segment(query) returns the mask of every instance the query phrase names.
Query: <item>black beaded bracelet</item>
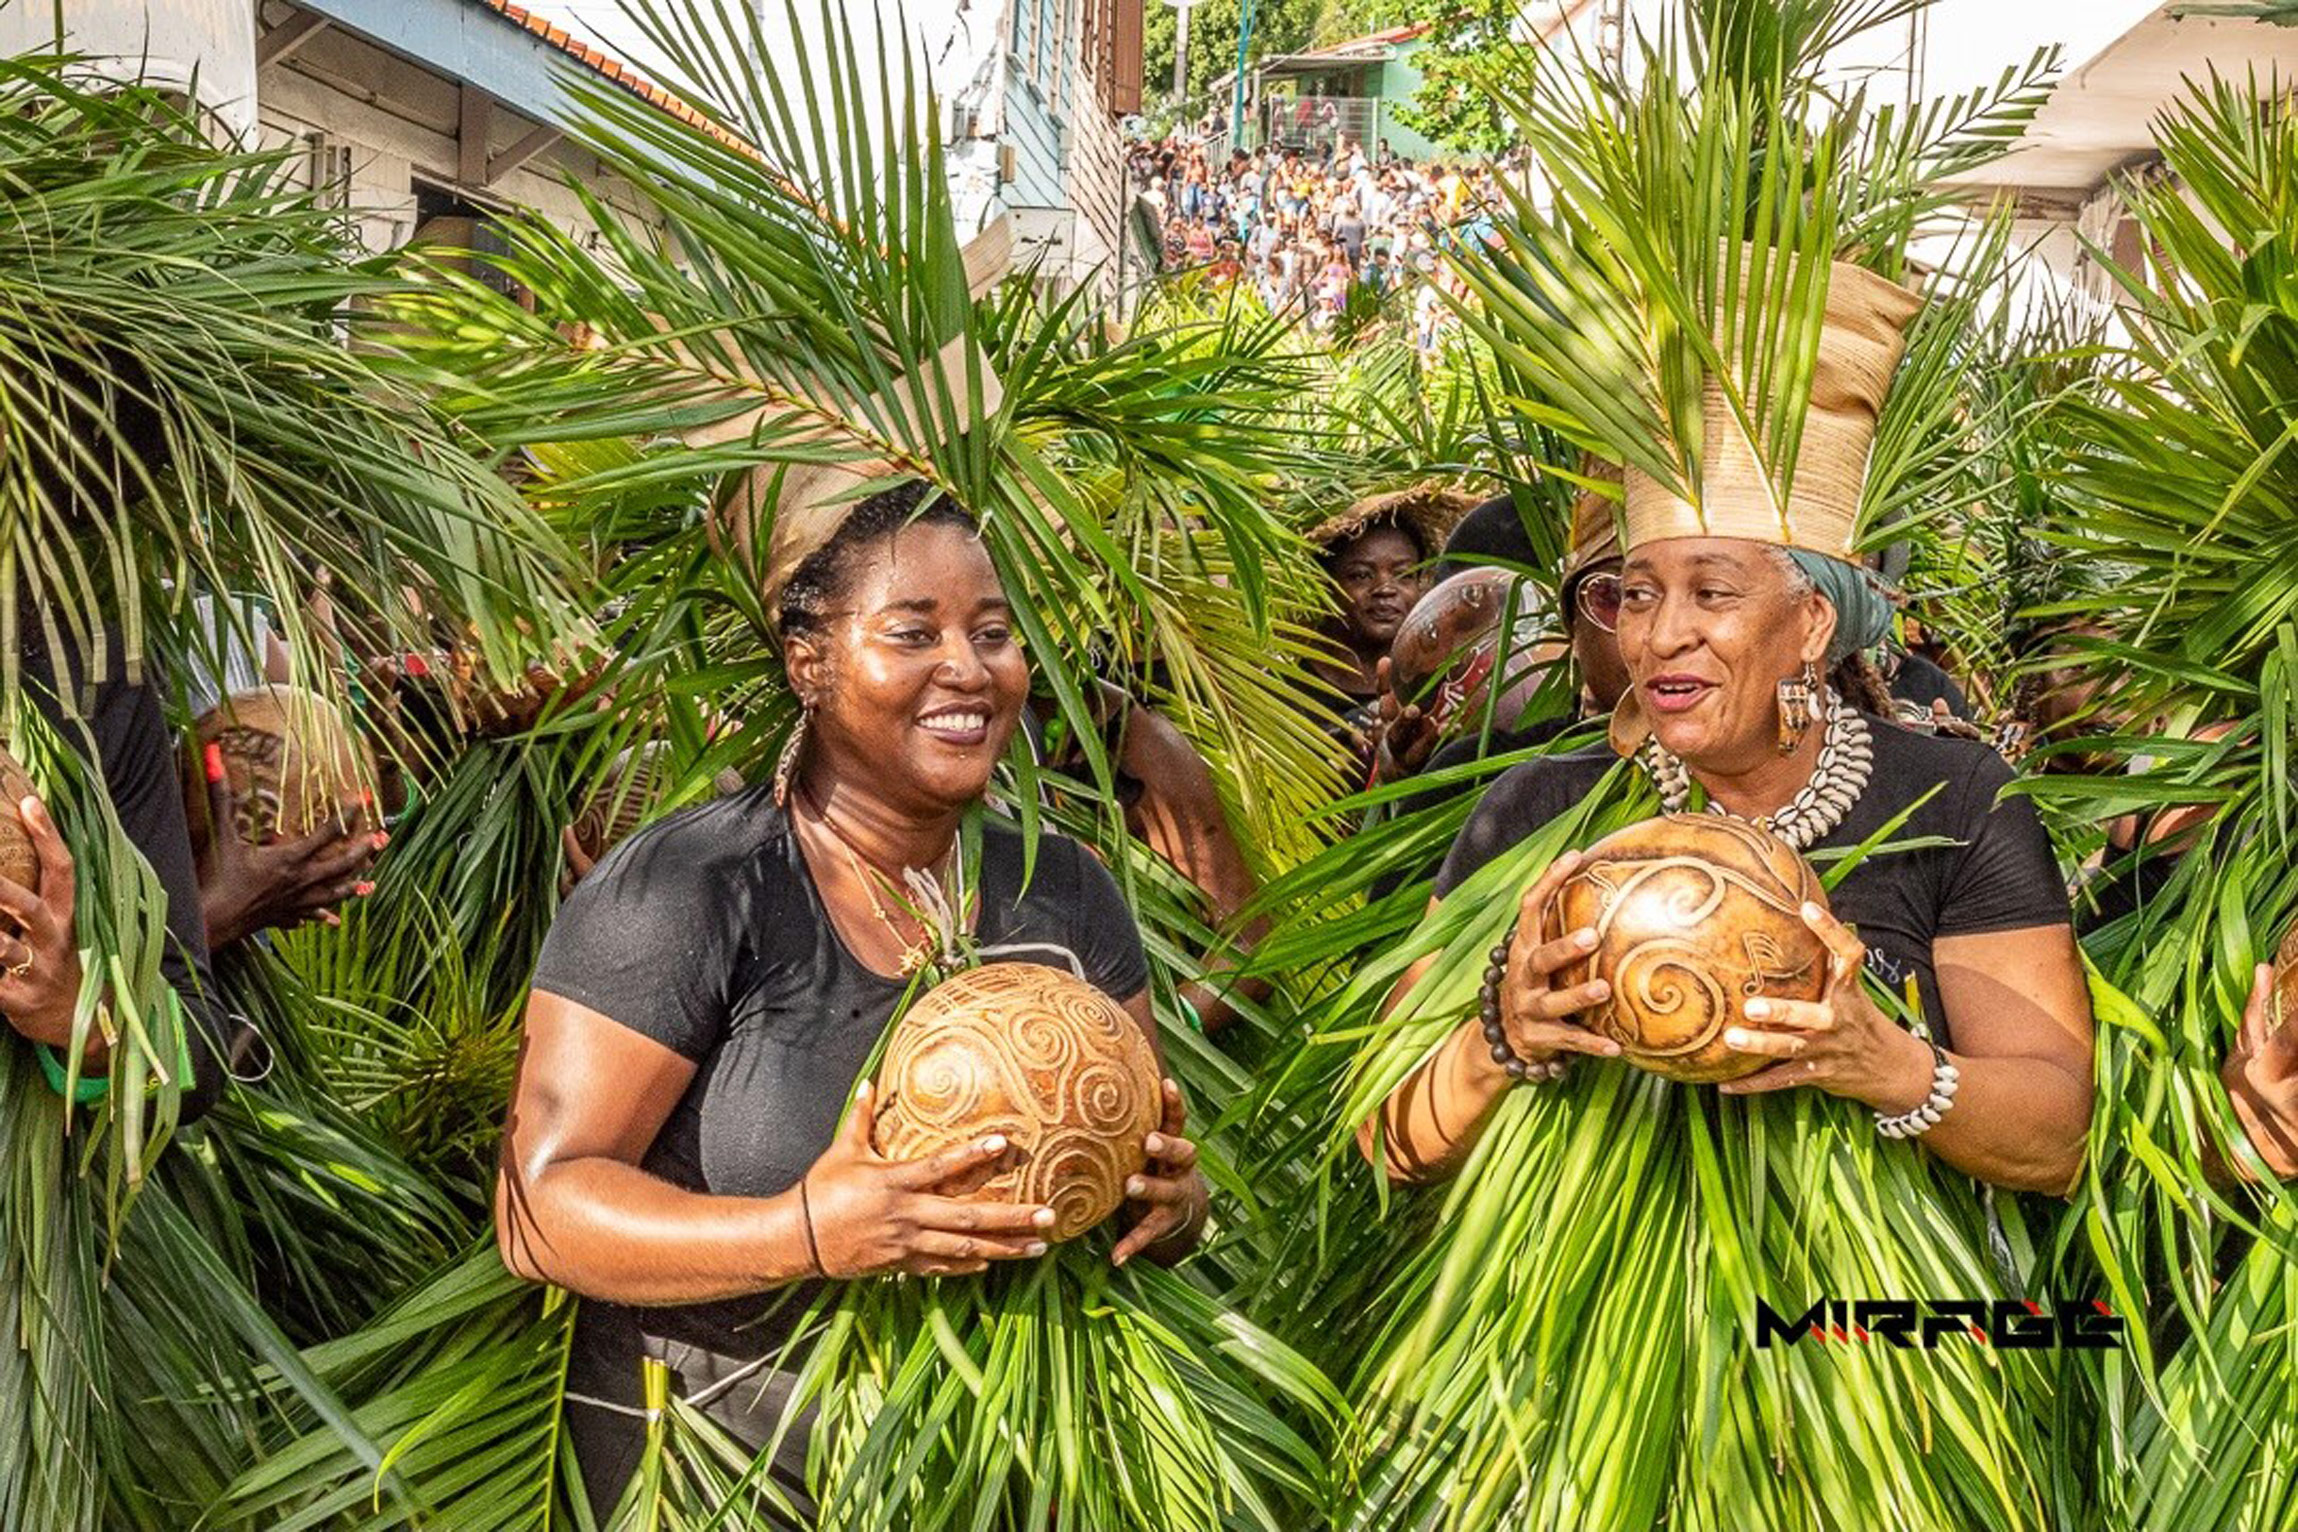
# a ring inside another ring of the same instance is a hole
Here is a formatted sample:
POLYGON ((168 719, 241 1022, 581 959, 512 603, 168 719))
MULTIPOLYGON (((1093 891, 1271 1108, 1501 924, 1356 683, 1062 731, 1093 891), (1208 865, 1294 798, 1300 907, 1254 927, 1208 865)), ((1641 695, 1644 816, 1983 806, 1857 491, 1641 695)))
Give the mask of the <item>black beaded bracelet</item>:
POLYGON ((1511 924, 1501 942, 1491 949, 1479 993, 1479 1012, 1482 1031, 1490 1049, 1491 1058, 1514 1081, 1538 1080, 1551 1082, 1562 1078, 1567 1066, 1561 1058, 1534 1063, 1517 1054, 1507 1037, 1501 1016, 1500 987, 1505 978, 1507 960, 1521 921, 1511 924))

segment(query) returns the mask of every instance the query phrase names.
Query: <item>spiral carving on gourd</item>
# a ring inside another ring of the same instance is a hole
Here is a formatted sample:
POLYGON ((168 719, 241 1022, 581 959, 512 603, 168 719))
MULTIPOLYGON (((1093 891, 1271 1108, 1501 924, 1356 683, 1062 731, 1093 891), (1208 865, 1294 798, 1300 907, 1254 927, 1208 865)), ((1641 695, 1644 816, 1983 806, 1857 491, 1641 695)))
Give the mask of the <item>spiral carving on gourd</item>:
POLYGON ((17 807, 21 799, 34 793, 33 783, 12 755, 0 749, 0 816, 0 875, 27 889, 36 889, 40 875, 40 860, 17 807))
POLYGON ((1124 1183, 1146 1163, 1141 1140, 1161 1119, 1160 1075, 1146 1039, 1127 1014, 1098 989, 1061 971, 1028 963, 996 963, 959 974, 921 997, 896 1028, 879 1075, 878 1152, 899 1159, 921 1158, 996 1131, 1013 1142, 1016 1163, 965 1194, 988 1200, 1042 1202, 1056 1212, 1051 1238, 1068 1239, 1100 1222, 1122 1201, 1124 1183))
POLYGON ((1586 1022, 1622 1044, 1630 1058, 1681 1080, 1718 1079, 1761 1067, 1761 1058, 1725 1049, 1720 1037, 1749 997, 1769 995, 1814 999, 1823 987, 1825 949, 1801 922, 1800 904, 1820 895, 1807 865, 1768 835, 1751 826, 1715 817, 1669 818, 1633 826, 1591 849, 1542 922, 1550 939, 1578 926, 1593 927, 1598 939, 1590 956, 1559 977, 1568 985, 1601 978, 1611 985, 1611 996, 1586 1022))

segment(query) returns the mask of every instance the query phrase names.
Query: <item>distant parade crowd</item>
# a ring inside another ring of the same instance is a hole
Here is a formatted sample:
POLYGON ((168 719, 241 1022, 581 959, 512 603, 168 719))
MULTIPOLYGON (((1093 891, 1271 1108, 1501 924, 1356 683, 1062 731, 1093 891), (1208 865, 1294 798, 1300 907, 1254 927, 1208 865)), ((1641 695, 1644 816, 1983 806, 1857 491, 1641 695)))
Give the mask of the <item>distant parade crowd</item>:
POLYGON ((1248 283, 1272 313, 1302 310, 1312 326, 1326 330, 1349 308, 1352 292, 1361 290, 1384 302, 1410 289, 1409 311, 1416 345, 1433 350, 1448 319, 1438 284, 1451 280, 1438 259, 1449 240, 1479 238, 1502 199, 1491 163, 1416 161, 1397 155, 1385 138, 1368 148, 1341 131, 1307 140, 1305 147, 1280 143, 1221 151, 1216 133, 1200 128, 1133 145, 1131 164, 1134 186, 1162 228, 1162 264, 1167 271, 1202 270, 1216 283, 1248 283))

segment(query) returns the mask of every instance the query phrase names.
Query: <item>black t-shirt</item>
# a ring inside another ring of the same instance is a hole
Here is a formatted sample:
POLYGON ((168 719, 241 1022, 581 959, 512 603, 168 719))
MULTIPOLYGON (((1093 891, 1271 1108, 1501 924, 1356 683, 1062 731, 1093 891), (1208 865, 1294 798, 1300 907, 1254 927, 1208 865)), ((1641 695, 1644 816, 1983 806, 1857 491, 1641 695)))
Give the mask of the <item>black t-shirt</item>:
MULTIPOLYGON (((1998 932, 2070 923, 2069 901, 2047 835, 2027 798, 1998 796, 2013 774, 2000 757, 1981 743, 1920 733, 1870 718, 1874 741, 1872 778, 1841 824, 1812 848, 1815 852, 1857 847, 1927 792, 1932 796, 1887 838, 1890 843, 1945 837, 1950 845, 1870 853, 1829 895, 1831 910, 1866 941, 1868 969, 1896 994, 1911 975, 1918 983, 1924 1014, 1942 1041, 1949 1031, 1936 982, 1931 947, 1938 937, 1998 932)), ((1601 744, 1515 766, 1492 785, 1464 827, 1436 880, 1438 894, 1447 893, 1496 856, 1582 800, 1618 758, 1601 744)))
MULTIPOLYGON (((662 820, 624 841, 572 892, 546 939, 533 986, 597 1011, 696 1062, 697 1072, 642 1161, 644 1170, 686 1190, 763 1198, 788 1190, 832 1141, 842 1110, 907 986, 856 961, 835 931, 785 814, 764 784, 662 820)), ((1024 842, 1018 829, 991 818, 982 833, 977 938, 982 945, 1042 943, 1074 952, 1088 980, 1122 1002, 1146 988, 1147 970, 1139 934, 1109 873, 1076 842, 1044 833, 1030 883, 1023 888, 1024 842)), ((761 1356, 785 1339, 806 1294, 779 1305, 772 1295, 637 1312, 638 1330, 726 1355, 761 1356)), ((1011 958, 1066 966, 1058 952, 1011 958)))

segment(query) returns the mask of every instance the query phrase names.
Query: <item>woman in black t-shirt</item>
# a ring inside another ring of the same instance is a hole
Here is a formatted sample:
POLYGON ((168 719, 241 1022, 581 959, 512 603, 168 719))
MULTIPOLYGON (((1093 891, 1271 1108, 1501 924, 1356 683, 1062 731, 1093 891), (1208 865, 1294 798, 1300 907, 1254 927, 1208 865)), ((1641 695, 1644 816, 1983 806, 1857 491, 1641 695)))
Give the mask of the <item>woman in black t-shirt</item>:
MULTIPOLYGON (((997 1136, 921 1162, 890 1162, 872 1152, 869 1086, 854 1084, 933 938, 901 896, 905 871, 934 871, 947 888, 965 814, 978 804, 1027 698, 1027 666, 1010 632, 1010 608, 969 517, 910 483, 865 499, 794 571, 777 607, 791 684, 807 711, 802 740, 775 783, 667 819, 625 840, 572 893, 539 960, 497 1192, 498 1241, 511 1269, 586 1296, 569 1379, 569 1427, 594 1508, 610 1508, 643 1450, 640 1360, 668 1364, 681 1391, 756 1450, 775 1430, 790 1378, 768 1372, 811 1281, 889 1274, 959 1274, 1044 1253, 1051 1209, 955 1201, 942 1190, 1008 1152, 997 1136)), ((983 947, 1061 948, 1155 1040, 1141 941, 1108 873, 1075 843, 1044 835, 1027 880, 1021 836, 991 820, 981 834, 974 935, 983 947)), ((1197 1236, 1207 1202, 1172 1083, 1114 1259, 1177 1257, 1197 1236)), ((791 1441, 772 1468, 796 1489, 805 1447, 791 1441)))
MULTIPOLYGON (((1624 570, 1618 639, 1633 684, 1615 718, 1615 746, 1633 750, 1671 807, 1684 806, 1695 783, 1715 808, 1755 820, 1802 850, 1851 849, 1909 815, 1886 839, 1914 844, 1861 861, 1807 921, 1836 955, 1826 999, 1815 1003, 1754 999, 1722 1034, 1726 1046, 1778 1062, 1718 1090, 1735 1095, 1811 1086, 1871 1106, 1885 1131, 1924 1138, 1940 1159, 1981 1180, 2020 1189, 2066 1192, 2078 1173, 2091 1110, 2090 1011, 2059 871, 2031 804, 1999 795, 2011 774, 1982 744, 1913 733, 1885 721, 1854 669, 1889 619, 1881 593, 1846 562, 1741 538, 1666 536, 1633 543, 1624 570), (1918 996, 1929 1039, 1887 1018, 1856 979, 1862 965, 1894 993, 1918 996)), ((1568 1053, 1613 1057, 1619 1047, 1573 1019, 1609 997, 1602 981, 1555 989, 1550 979, 1595 943, 1585 929, 1547 943, 1514 935, 1497 997, 1504 1041, 1491 1042, 1473 1018, 1394 1092, 1382 1114, 1392 1174, 1416 1179, 1449 1174, 1463 1162, 1513 1075, 1549 1076, 1568 1053)), ((1462 832, 1437 880, 1439 895, 1587 796, 1614 759, 1610 747, 1521 764, 1494 784, 1462 832)), ((1567 852, 1523 895, 1520 931, 1530 928, 1578 859, 1567 852)), ((1405 976, 1407 989, 1435 962, 1429 958, 1405 976)))

